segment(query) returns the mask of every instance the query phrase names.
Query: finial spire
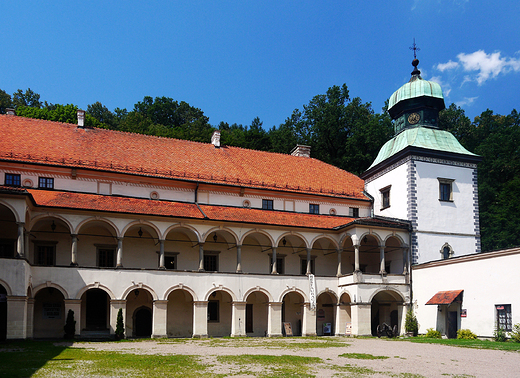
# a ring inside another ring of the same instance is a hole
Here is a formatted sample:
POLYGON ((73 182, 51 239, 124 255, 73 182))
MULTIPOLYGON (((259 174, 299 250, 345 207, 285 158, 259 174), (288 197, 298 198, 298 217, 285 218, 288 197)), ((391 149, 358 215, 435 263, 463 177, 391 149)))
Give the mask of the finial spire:
POLYGON ((416 56, 416 52, 421 50, 418 48, 415 42, 415 38, 414 37, 413 44, 409 49, 414 51, 414 59, 412 62, 412 64, 414 68, 413 72, 411 74, 413 75, 411 80, 415 79, 413 77, 415 76, 419 76, 420 74, 420 72, 417 67, 419 63, 419 61, 416 56))
POLYGON ((414 41, 412 46, 410 47, 409 48, 409 49, 414 51, 414 61, 416 58, 416 52, 421 50, 419 49, 421 48, 418 48, 415 42, 415 38, 412 40, 414 41))

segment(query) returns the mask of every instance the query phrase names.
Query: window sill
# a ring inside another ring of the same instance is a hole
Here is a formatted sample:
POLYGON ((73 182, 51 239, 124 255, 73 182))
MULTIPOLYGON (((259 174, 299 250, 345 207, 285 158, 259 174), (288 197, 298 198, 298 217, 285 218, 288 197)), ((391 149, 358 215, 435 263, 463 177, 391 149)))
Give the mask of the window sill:
POLYGON ((439 199, 439 202, 445 202, 452 203, 455 201, 451 200, 445 200, 439 199))

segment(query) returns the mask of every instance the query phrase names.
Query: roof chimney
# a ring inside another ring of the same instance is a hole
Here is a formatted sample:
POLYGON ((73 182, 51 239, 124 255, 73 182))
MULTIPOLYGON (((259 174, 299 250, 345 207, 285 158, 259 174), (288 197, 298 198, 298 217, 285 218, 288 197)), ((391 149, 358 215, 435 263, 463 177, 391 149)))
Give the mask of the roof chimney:
POLYGON ((220 146, 220 135, 221 135, 219 130, 215 130, 211 138, 211 143, 217 148, 221 147, 220 146))
POLYGON ((311 148, 310 146, 302 145, 296 145, 296 147, 291 151, 291 155, 294 156, 306 157, 310 157, 310 152, 311 148))
POLYGON ((80 109, 77 110, 78 127, 84 128, 85 115, 85 111, 80 109))
POLYGON ((15 110, 12 108, 6 108, 6 114, 9 115, 16 115, 15 110))

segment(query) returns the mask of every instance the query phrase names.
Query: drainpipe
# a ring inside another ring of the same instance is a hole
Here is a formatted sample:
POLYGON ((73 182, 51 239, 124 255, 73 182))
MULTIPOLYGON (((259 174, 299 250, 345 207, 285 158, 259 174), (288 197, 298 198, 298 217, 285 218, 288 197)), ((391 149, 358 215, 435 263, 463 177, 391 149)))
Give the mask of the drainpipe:
POLYGON ((409 231, 410 229, 409 238, 409 243, 408 264, 409 273, 410 297, 410 309, 412 308, 413 304, 413 297, 412 276, 412 262, 413 264, 412 257, 412 234, 413 228, 411 224, 410 225, 409 231))
POLYGON ((369 194, 369 193, 364 190, 363 189, 363 194, 367 196, 370 200, 372 205, 371 208, 370 217, 373 218, 374 216, 374 197, 369 194))
POLYGON ((198 195, 199 183, 197 182, 195 190, 195 195, 194 202, 197 207, 204 217, 204 219, 208 219, 207 215, 205 214, 201 208, 198 203, 198 195))

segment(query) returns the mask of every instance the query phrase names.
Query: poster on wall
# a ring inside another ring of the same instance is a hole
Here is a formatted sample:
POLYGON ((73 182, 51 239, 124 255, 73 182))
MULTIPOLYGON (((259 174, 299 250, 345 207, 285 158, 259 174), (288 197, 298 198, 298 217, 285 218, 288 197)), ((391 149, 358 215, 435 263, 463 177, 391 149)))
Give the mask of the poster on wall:
POLYGON ((347 322, 346 325, 346 330, 345 334, 346 336, 350 336, 352 333, 352 324, 351 322, 347 322))
POLYGON ((43 303, 43 319, 61 319, 61 304, 59 303, 43 303))
POLYGON ((293 334, 291 324, 290 322, 284 322, 283 325, 284 332, 285 336, 289 337, 293 336, 293 334))
POLYGON ((462 318, 466 318, 467 316, 467 309, 461 309, 460 316, 462 318))

